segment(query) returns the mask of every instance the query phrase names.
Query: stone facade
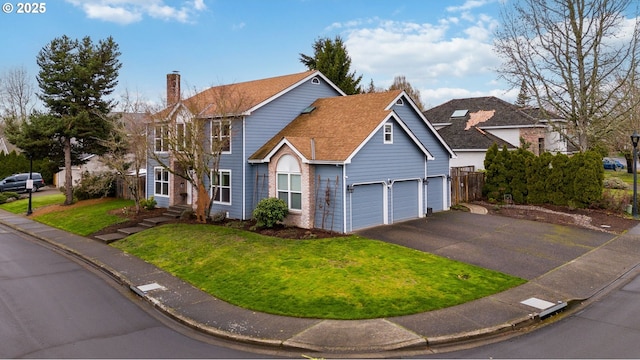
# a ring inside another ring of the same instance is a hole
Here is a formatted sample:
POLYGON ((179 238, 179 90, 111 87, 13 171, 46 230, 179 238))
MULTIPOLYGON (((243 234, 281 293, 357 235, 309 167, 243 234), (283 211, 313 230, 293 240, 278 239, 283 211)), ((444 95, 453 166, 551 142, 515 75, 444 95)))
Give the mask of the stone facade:
MULTIPOLYGON (((544 151, 546 138, 547 130, 541 126, 537 128, 524 128, 520 129, 520 136, 525 142, 530 144, 529 150, 538 156, 541 154, 540 145, 542 145, 544 151), (539 143, 542 138, 542 144, 539 143)), ((517 144, 518 146, 521 144, 517 144)))
POLYGON ((284 224, 295 226, 302 228, 310 229, 314 227, 315 207, 314 186, 314 174, 313 167, 306 163, 303 163, 295 152, 285 144, 272 158, 269 164, 269 197, 277 197, 276 178, 277 180, 277 165, 280 158, 285 155, 291 155, 298 161, 301 173, 302 195, 302 210, 289 210, 289 214, 285 219, 284 224))

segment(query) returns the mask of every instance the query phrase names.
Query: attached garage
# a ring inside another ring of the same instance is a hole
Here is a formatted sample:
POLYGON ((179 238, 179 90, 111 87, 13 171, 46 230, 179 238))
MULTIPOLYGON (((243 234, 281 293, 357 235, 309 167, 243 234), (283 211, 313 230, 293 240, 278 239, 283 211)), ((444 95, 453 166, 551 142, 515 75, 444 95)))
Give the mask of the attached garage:
POLYGON ((421 210, 420 210, 422 198, 421 181, 416 179, 411 180, 394 181, 391 187, 392 221, 393 223, 416 218, 421 217, 421 210))
POLYGON ((355 184, 350 187, 349 198, 350 207, 351 231, 384 224, 389 223, 386 215, 388 206, 387 197, 387 188, 385 183, 374 183, 372 184, 355 184))

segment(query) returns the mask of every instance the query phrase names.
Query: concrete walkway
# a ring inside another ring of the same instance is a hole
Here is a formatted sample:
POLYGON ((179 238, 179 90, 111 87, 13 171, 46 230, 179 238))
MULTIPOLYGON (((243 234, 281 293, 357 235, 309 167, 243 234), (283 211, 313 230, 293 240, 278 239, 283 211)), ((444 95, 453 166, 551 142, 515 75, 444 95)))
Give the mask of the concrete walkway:
MULTIPOLYGON (((238 341, 295 350, 302 354, 317 357, 367 356, 373 353, 386 352, 389 356, 399 350, 426 351, 499 335, 514 334, 525 328, 545 322, 545 318, 559 310, 572 311, 578 303, 597 294, 627 273, 638 271, 640 260, 640 227, 637 226, 622 236, 615 236, 576 258, 532 279, 522 286, 465 304, 431 312, 391 318, 356 321, 345 321, 296 318, 266 314, 248 310, 226 303, 145 262, 98 241, 71 234, 34 221, 22 215, 16 215, 0 210, 0 223, 16 231, 23 232, 53 245, 92 264, 135 292, 162 312, 178 321, 204 333, 238 341)), ((486 220, 509 223, 512 219, 487 215, 486 220)), ((458 215, 479 218, 477 214, 454 212, 458 215)))

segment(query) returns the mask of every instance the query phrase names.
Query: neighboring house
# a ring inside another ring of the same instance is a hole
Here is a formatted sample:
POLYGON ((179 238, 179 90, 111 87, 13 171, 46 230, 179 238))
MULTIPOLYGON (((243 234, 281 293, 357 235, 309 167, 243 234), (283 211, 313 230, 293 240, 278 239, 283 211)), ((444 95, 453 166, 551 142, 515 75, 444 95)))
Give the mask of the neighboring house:
POLYGON ((521 146, 521 140, 528 144, 528 149, 537 155, 546 151, 552 152, 567 153, 567 142, 551 125, 551 121, 559 125, 565 122, 561 119, 545 119, 539 109, 531 108, 522 108, 492 96, 452 100, 423 112, 425 117, 431 122, 438 132, 456 153, 457 157, 451 161, 451 167, 460 167, 473 166, 477 169, 484 169, 484 158, 487 150, 495 143, 501 148, 506 145, 508 149, 515 149, 521 146))
MULTIPOLYGON (((73 182, 76 183, 80 181, 82 174, 86 172, 90 173, 101 172, 108 172, 113 171, 106 166, 100 161, 99 156, 91 154, 83 156, 82 161, 85 163, 81 165, 73 165, 71 168, 73 182)), ((58 188, 65 186, 65 180, 66 170, 63 166, 60 171, 54 174, 54 185, 58 188)))
MULTIPOLYGON (((114 172, 115 170, 106 165, 101 160, 101 156, 93 154, 85 154, 81 159, 83 165, 73 165, 71 170, 72 172, 72 178, 74 183, 80 183, 82 173, 89 173, 114 172)), ((150 121, 145 113, 113 112, 110 116, 117 116, 119 121, 123 121, 128 132, 146 130, 146 124, 150 121)), ((65 186, 65 177, 66 171, 63 166, 58 173, 54 174, 54 185, 59 188, 65 186)), ((146 173, 146 168, 140 168, 138 173, 144 188, 146 173)), ((118 196, 128 197, 128 190, 118 191, 118 196)), ((134 176, 137 174, 133 168, 126 176, 134 176)), ((127 157, 133 157, 130 153, 127 157)))
POLYGON ((2 127, 0 127, 0 153, 10 154, 13 151, 17 151, 15 152, 20 153, 20 150, 15 146, 8 141, 4 135, 4 133, 2 127))
MULTIPOLYGON (((226 212, 228 217, 249 220, 258 201, 267 197, 279 197, 287 202, 290 212, 286 222, 305 228, 321 228, 346 233, 367 227, 422 217, 429 211, 449 210, 449 159, 454 156, 453 152, 419 111, 411 99, 402 91, 347 96, 317 70, 302 73, 230 85, 243 93, 250 94, 252 99, 241 112, 241 116, 231 124, 231 131, 222 131, 231 137, 231 147, 221 156, 218 195, 211 212, 226 212)), ((186 182, 149 160, 148 195, 154 195, 160 207, 193 202, 192 191, 186 182)), ((168 103, 178 94, 179 74, 168 74, 168 103)), ((214 110, 197 114, 198 119, 216 126, 214 110)), ((183 102, 201 101, 217 88, 210 88, 183 102)), ((179 100, 173 109, 181 108, 179 100)), ((165 157, 170 163, 170 153, 165 157)), ((154 134, 156 140, 162 135, 154 134)))

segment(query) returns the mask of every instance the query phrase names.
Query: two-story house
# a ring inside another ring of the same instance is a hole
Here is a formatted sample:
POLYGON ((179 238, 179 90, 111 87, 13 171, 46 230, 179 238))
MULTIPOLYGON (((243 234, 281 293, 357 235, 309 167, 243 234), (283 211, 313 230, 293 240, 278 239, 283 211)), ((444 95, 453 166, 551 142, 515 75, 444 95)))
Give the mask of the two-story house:
MULTIPOLYGON (((454 153, 403 91, 398 91, 347 96, 318 70, 229 85, 234 93, 245 94, 248 100, 229 124, 218 124, 215 104, 204 105, 195 120, 209 122, 210 127, 229 126, 215 133, 230 137, 229 145, 220 158, 219 177, 215 182, 217 194, 212 207, 212 212, 225 212, 229 218, 249 220, 258 201, 267 197, 279 197, 287 202, 290 212, 286 222, 305 228, 320 228, 346 233, 367 227, 422 217, 429 211, 440 211, 449 209, 449 160, 454 153)), ((161 207, 182 203, 191 204, 193 196, 190 186, 150 160, 148 167, 147 195, 155 197, 161 207)), ((179 74, 168 74, 167 97, 173 110, 191 102, 205 103, 211 92, 220 91, 220 87, 211 88, 184 100, 179 100, 179 74)), ((154 140, 161 140, 162 134, 154 134, 154 140)), ((166 153, 166 161, 170 162, 171 154, 166 153)), ((162 151, 161 145, 154 150, 162 151)))

